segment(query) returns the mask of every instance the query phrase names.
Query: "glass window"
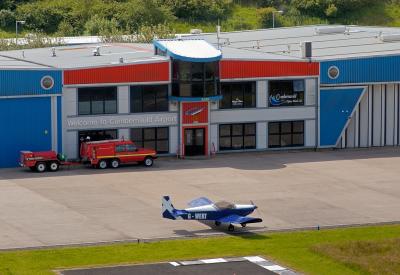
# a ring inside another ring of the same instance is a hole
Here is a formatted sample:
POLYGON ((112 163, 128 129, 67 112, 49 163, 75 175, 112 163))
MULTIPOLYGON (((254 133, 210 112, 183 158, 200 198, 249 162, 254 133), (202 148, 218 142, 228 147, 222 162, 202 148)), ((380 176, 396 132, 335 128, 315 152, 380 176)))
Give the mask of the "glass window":
POLYGON ((137 128, 131 129, 131 139, 137 146, 145 148, 157 150, 156 151, 161 154, 165 153, 169 153, 169 127, 161 127, 159 128, 137 128))
POLYGON ((113 114, 117 113, 117 87, 93 87, 89 88, 78 88, 78 115, 90 115, 109 114, 113 114))
POLYGON ((130 103, 131 113, 146 112, 159 112, 168 111, 168 85, 149 85, 147 86, 131 86, 130 91, 130 103))
POLYGON ((219 62, 211 62, 207 63, 201 62, 188 62, 173 60, 172 87, 172 95, 179 97, 209 97, 219 95, 220 91, 219 78, 219 62))
POLYGON ((227 124, 219 126, 219 150, 223 151, 224 150, 235 150, 252 149, 256 148, 256 123, 249 123, 247 124, 227 124))
POLYGON ((115 152, 125 152, 126 150, 126 146, 124 145, 117 145, 115 150, 117 151, 115 152))
POLYGON ((269 135, 268 140, 269 148, 292 147, 300 147, 304 146, 304 121, 291 121, 289 122, 270 122, 268 130, 269 130, 269 135))
POLYGON ((137 150, 136 146, 135 146, 131 144, 127 144, 126 147, 126 151, 129 152, 133 152, 137 150))
POLYGON ((220 108, 223 109, 246 108, 252 108, 256 107, 256 86, 255 82, 239 82, 235 83, 221 83, 221 91, 223 98, 220 104, 220 108))
POLYGON ((292 106, 304 106, 304 95, 305 87, 304 80, 292 80, 290 81, 269 81, 269 107, 292 106))

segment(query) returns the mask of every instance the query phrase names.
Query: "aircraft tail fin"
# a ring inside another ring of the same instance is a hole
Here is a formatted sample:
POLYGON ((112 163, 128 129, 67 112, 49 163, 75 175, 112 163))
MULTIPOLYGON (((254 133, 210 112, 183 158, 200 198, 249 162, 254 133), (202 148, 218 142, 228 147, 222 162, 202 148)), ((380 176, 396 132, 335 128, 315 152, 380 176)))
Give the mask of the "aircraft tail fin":
POLYGON ((163 196, 162 199, 162 216, 165 218, 175 220, 177 219, 176 210, 172 204, 169 196, 163 196))

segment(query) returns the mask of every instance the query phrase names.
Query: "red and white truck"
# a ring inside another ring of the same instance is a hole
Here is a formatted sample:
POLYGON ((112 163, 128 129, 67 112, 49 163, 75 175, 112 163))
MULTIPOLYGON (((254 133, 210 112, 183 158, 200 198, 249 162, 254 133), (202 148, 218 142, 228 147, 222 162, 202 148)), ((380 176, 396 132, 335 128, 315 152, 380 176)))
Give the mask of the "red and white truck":
POLYGON ((60 166, 65 166, 78 165, 81 163, 88 163, 93 167, 103 169, 110 167, 113 168, 118 168, 120 164, 135 163, 142 163, 146 166, 152 166, 157 155, 155 150, 137 147, 132 141, 126 140, 107 140, 105 141, 83 142, 80 149, 81 162, 70 162, 65 160, 65 156, 62 154, 58 154, 54 151, 35 152, 27 151, 21 151, 20 156, 20 166, 29 168, 33 171, 41 172, 49 171, 54 172, 58 171, 60 166))
POLYGON ((109 167, 114 168, 118 168, 120 164, 133 163, 142 163, 146 166, 152 166, 157 155, 155 150, 137 147, 131 140, 108 140, 106 141, 83 142, 80 149, 80 154, 83 162, 90 163, 94 167, 102 169, 105 169, 109 167))

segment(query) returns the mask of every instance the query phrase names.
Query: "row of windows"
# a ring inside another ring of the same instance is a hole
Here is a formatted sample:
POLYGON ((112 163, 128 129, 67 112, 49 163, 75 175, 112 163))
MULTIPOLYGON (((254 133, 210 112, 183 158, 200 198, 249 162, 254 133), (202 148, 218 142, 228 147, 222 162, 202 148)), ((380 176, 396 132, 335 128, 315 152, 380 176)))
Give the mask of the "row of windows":
MULTIPOLYGON (((219 126, 219 148, 221 151, 228 150, 233 150, 256 149, 256 123, 248 123, 246 124, 223 124, 219 126)), ((300 147, 304 146, 304 121, 291 121, 287 122, 270 122, 268 128, 268 148, 274 148, 300 147)))
MULTIPOLYGON (((117 114, 117 87, 94 87, 92 88, 82 88, 78 89, 78 115, 117 114)), ((168 112, 168 85, 149 85, 147 86, 130 86, 130 107, 131 113, 152 112, 168 112)), ((221 89, 222 99, 220 102, 220 109, 251 108, 256 108, 256 82, 236 82, 234 83, 221 83, 221 89)), ((290 81, 269 81, 269 96, 268 101, 270 107, 293 106, 304 106, 304 93, 305 89, 304 80, 294 80, 290 81)), ((214 80, 209 83, 205 81, 187 83, 183 81, 172 83, 173 91, 179 89, 180 96, 190 96, 203 97, 212 96, 214 92, 209 93, 204 91, 217 89, 215 85, 214 80), (208 88, 204 86, 212 85, 208 88)), ((192 72, 191 79, 196 79, 196 73, 192 72)), ((207 74, 203 71, 203 79, 207 79, 207 74)), ((186 76, 176 76, 185 79, 186 76)))
MULTIPOLYGON (((223 124, 219 125, 219 151, 234 150, 241 150, 256 149, 256 123, 246 123, 244 124, 223 124)), ((270 122, 268 128, 268 147, 272 148, 299 147, 304 146, 304 121, 291 121, 287 122, 270 122)), ((130 136, 137 146, 156 150, 159 154, 164 154, 169 152, 169 127, 154 127, 152 128, 134 128, 130 130, 130 136)), ((87 140, 96 141, 103 140, 116 139, 118 135, 117 130, 95 130, 93 131, 83 131, 79 132, 79 138, 80 142, 87 140)))

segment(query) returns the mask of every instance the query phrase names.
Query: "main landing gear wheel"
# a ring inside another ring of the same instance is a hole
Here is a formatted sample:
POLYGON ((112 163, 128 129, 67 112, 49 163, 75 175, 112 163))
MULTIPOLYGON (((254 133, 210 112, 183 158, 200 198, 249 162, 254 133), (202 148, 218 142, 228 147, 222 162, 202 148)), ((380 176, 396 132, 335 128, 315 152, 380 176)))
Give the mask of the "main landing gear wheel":
POLYGON ((234 227, 231 223, 228 227, 228 231, 233 232, 234 231, 234 227))
POLYGON ((120 163, 121 162, 117 159, 115 159, 111 161, 111 167, 115 169, 119 167, 120 163))
POLYGON ((215 221, 215 225, 217 226, 220 226, 221 224, 221 222, 217 221, 215 221))
POLYGON ((55 162, 51 162, 49 165, 49 169, 51 172, 55 172, 59 170, 59 163, 54 161, 55 162))
POLYGON ((243 227, 244 228, 248 225, 244 223, 240 225, 243 227))
POLYGON ((106 169, 108 165, 106 160, 102 160, 98 163, 98 167, 101 169, 106 169))
POLYGON ((146 157, 144 161, 144 165, 147 167, 151 167, 152 166, 154 162, 152 157, 146 157))
POLYGON ((38 162, 35 167, 37 172, 42 173, 46 171, 46 164, 43 162, 38 162))

